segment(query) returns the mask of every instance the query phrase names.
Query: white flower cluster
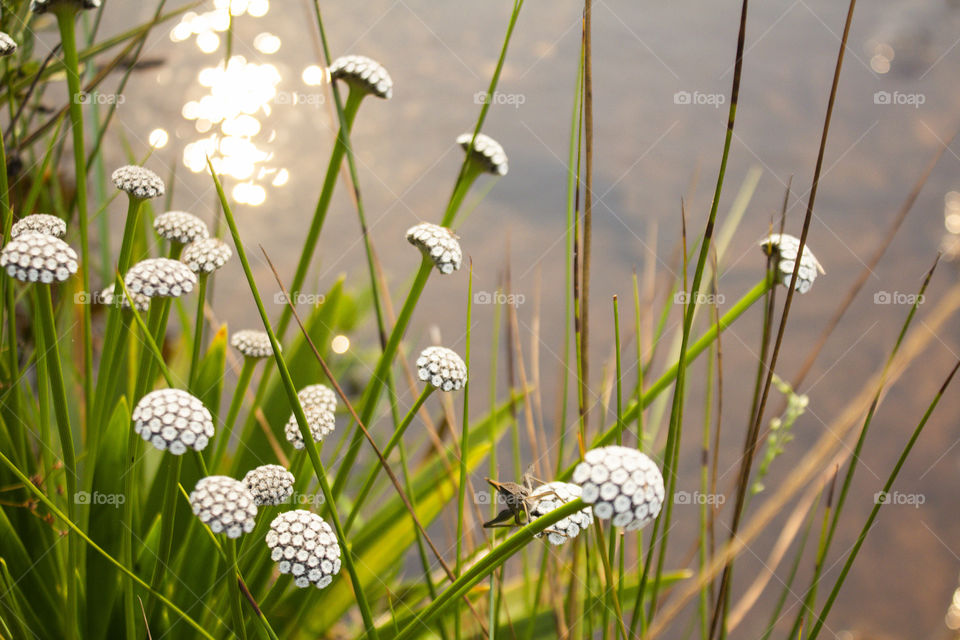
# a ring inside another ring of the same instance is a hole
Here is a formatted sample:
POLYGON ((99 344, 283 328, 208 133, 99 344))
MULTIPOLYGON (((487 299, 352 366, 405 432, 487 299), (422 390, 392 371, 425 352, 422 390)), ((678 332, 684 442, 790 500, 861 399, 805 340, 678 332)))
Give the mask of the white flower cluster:
MULTIPOLYGON (((116 300, 115 291, 116 285, 115 283, 109 287, 102 290, 99 295, 99 299, 102 304, 109 306, 114 305, 116 300)), ((134 306, 137 311, 145 311, 149 309, 150 298, 145 295, 131 292, 134 306)), ((130 300, 121 289, 120 293, 122 309, 131 309, 130 300)))
MULTIPOLYGON (((792 235, 784 234, 772 234, 760 242, 760 246, 766 254, 774 257, 777 261, 778 282, 784 286, 789 286, 800 249, 800 240, 792 235)), ((809 248, 805 244, 800 260, 795 289, 799 293, 803 294, 809 291, 818 275, 825 273, 823 268, 809 248)))
POLYGON ((155 198, 164 195, 165 189, 163 181, 157 174, 146 168, 134 165, 128 165, 119 168, 113 172, 112 179, 116 187, 134 198, 142 200, 155 198))
POLYGON ((482 133, 478 133, 474 140, 472 131, 459 135, 456 141, 466 152, 469 148, 471 140, 475 141, 471 159, 481 165, 487 172, 504 177, 508 172, 508 160, 503 148, 497 141, 482 133))
POLYGON ((132 414, 135 432, 160 451, 168 450, 175 455, 182 455, 189 447, 199 452, 205 448, 214 434, 214 424, 210 413, 200 400, 183 390, 166 388, 154 391, 144 396, 137 404, 132 414))
MULTIPOLYGON (((557 481, 553 481, 538 487, 531 492, 531 497, 535 499, 530 507, 529 514, 532 520, 538 518, 581 496, 581 488, 574 484, 557 481), (542 495, 546 497, 536 498, 542 495)), ((543 532, 539 533, 535 537, 542 537, 545 533, 549 541, 555 545, 559 545, 575 537, 582 531, 589 527, 593 519, 591 508, 588 507, 562 519, 543 532)))
POLYGON ((0 32, 0 57, 4 57, 12 55, 17 51, 18 46, 14 40, 12 39, 10 35, 4 32, 0 32))
POLYGON ((282 466, 274 464, 267 464, 252 469, 244 477, 243 482, 253 496, 256 504, 260 506, 282 504, 290 498, 293 492, 295 479, 294 475, 282 466))
POLYGON ((335 413, 337 406, 338 399, 336 393, 326 385, 317 383, 303 388, 298 392, 298 399, 305 410, 312 406, 321 408, 331 413, 335 413))
POLYGON ((329 72, 332 79, 341 79, 369 93, 383 99, 391 99, 393 84, 390 76, 384 67, 377 62, 368 57, 356 55, 347 55, 334 60, 329 68, 329 72))
POLYGON ((148 297, 178 297, 192 291, 197 282, 197 276, 182 262, 166 258, 154 258, 141 261, 130 268, 125 277, 124 281, 127 288, 132 294, 140 293, 148 297))
POLYGON ((186 244, 209 237, 209 231, 206 224, 195 215, 181 211, 168 211, 156 217, 153 227, 156 233, 164 239, 182 244, 186 244))
POLYGON ((593 514, 602 519, 612 519, 612 525, 630 530, 640 529, 654 520, 659 513, 664 500, 664 487, 662 474, 653 461, 639 450, 621 446, 607 446, 588 451, 583 460, 574 470, 573 481, 581 487, 583 501, 593 506, 593 514))
MULTIPOLYGON (((323 438, 333 431, 335 427, 335 417, 333 413, 319 406, 305 406, 304 410, 310 432, 314 442, 321 442, 323 438)), ((285 438, 297 449, 303 449, 305 445, 295 414, 290 416, 285 426, 285 438)))
POLYGON ((228 538, 237 538, 243 533, 250 533, 254 528, 257 509, 254 497, 243 482, 224 476, 209 476, 199 480, 189 498, 193 513, 216 534, 225 533, 228 538))
POLYGON ((448 274, 460 269, 462 260, 462 252, 457 237, 447 228, 430 223, 421 223, 409 228, 406 234, 408 242, 417 247, 432 259, 440 273, 448 274))
POLYGON ((185 264, 195 273, 209 274, 221 268, 232 256, 232 249, 224 242, 216 238, 203 238, 194 241, 187 245, 183 251, 181 261, 185 264))
POLYGON ((447 392, 461 389, 467 381, 467 369, 465 364, 458 354, 448 348, 433 346, 423 350, 416 362, 419 378, 440 390, 447 392))
POLYGON ((59 238, 63 238, 66 234, 66 222, 62 219, 56 216, 47 214, 32 214, 22 218, 14 224, 11 229, 11 237, 14 238, 24 233, 30 232, 34 232, 52 236, 59 238))
POLYGON ((23 233, 9 241, 0 252, 0 266, 4 267, 10 276, 24 282, 38 282, 49 284, 55 281, 64 281, 78 270, 78 257, 75 251, 62 240, 54 236, 30 231, 23 233))
POLYGON ((241 353, 244 357, 257 359, 271 357, 274 355, 269 336, 266 332, 254 330, 240 330, 232 334, 230 340, 230 344, 241 353))
POLYGON ((321 589, 329 585, 341 568, 340 548, 333 530, 320 516, 305 510, 292 510, 280 514, 272 521, 265 540, 271 551, 271 559, 276 562, 280 573, 293 575, 296 587, 303 588, 312 584, 321 589))

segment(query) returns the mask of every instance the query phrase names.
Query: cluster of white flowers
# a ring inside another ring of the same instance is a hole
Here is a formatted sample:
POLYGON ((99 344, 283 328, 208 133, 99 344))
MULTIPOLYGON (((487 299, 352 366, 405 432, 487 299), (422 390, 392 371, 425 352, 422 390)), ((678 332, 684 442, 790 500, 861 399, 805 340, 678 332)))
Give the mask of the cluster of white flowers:
POLYGON ((181 261, 189 267, 192 272, 199 274, 209 274, 225 265, 232 255, 232 249, 224 242, 216 238, 202 238, 189 243, 182 252, 181 261))
POLYGON ((156 217, 153 227, 156 233, 164 239, 182 244, 188 244, 197 240, 209 237, 209 231, 207 226, 201 219, 194 215, 183 211, 169 211, 156 217))
POLYGON ((799 251, 800 247, 800 240, 792 235, 784 234, 772 234, 760 242, 761 247, 767 255, 771 256, 776 260, 777 280, 782 286, 789 286, 798 256, 800 255, 800 264, 797 275, 795 290, 802 294, 808 292, 818 275, 825 273, 823 268, 808 246, 804 245, 802 255, 799 251))
POLYGON ((182 390, 169 388, 157 390, 147 394, 138 402, 132 414, 134 431, 160 451, 168 450, 175 455, 182 455, 189 447, 199 452, 205 448, 214 434, 214 426, 211 414, 199 399, 182 390))
POLYGON ((462 260, 462 252, 457 237, 447 228, 430 223, 420 223, 408 229, 406 236, 408 241, 430 257, 441 274, 448 274, 460 269, 462 260))
POLYGON ((49 235, 62 239, 66 234, 66 222, 62 219, 56 216, 47 214, 32 214, 22 218, 14 224, 11 229, 11 237, 14 238, 24 233, 33 232, 49 235))
POLYGON ((230 341, 231 346, 238 350, 244 357, 257 359, 271 357, 274 355, 269 336, 266 332, 254 330, 241 330, 232 334, 230 341))
POLYGON ((659 513, 664 500, 664 487, 662 474, 654 462, 639 450, 621 446, 607 446, 588 451, 583 460, 574 470, 573 481, 581 487, 583 501, 593 506, 593 514, 602 519, 612 519, 612 525, 632 530, 639 529, 653 521, 659 513))
POLYGON ((447 348, 436 346, 425 348, 416 362, 419 378, 440 390, 447 392, 461 389, 467 381, 467 367, 458 354, 447 348))
POLYGON ((328 586, 341 567, 340 548, 335 535, 330 527, 320 516, 305 510, 292 510, 280 514, 271 523, 266 542, 271 552, 271 557, 282 574, 291 574, 297 587, 303 588, 312 584, 319 588, 328 586))
POLYGON ((391 99, 393 85, 391 77, 382 65, 368 57, 356 55, 348 55, 335 59, 328 69, 332 80, 340 79, 346 81, 352 86, 358 87, 367 93, 371 94, 383 99, 391 99))
POLYGON ((487 172, 504 177, 508 172, 508 160, 503 148, 497 141, 482 133, 477 133, 475 140, 472 131, 459 135, 456 141, 465 151, 469 150, 472 139, 474 143, 471 159, 481 165, 487 172))
POLYGON ((141 200, 150 199, 165 195, 165 186, 162 179, 158 175, 146 168, 134 165, 128 165, 119 168, 113 172, 112 179, 117 189, 126 192, 130 197, 141 200))
POLYGON ((4 267, 10 276, 24 282, 38 282, 49 284, 55 281, 64 281, 78 270, 78 257, 75 251, 62 240, 52 235, 30 231, 11 239, 0 252, 0 266, 4 267))
POLYGON ((134 294, 142 294, 148 297, 178 297, 192 291, 197 282, 197 276, 182 262, 166 258, 154 258, 144 260, 132 266, 127 273, 124 280, 127 289, 134 294))
POLYGON ((199 480, 189 498, 193 513, 216 534, 223 533, 229 538, 238 538, 241 534, 250 532, 254 529, 257 510, 255 498, 244 483, 226 476, 209 476, 199 480))
POLYGON ((274 464, 268 464, 254 468, 245 475, 243 481, 246 486, 253 496, 257 506, 276 505, 284 503, 291 497, 294 489, 295 476, 282 466, 274 464))

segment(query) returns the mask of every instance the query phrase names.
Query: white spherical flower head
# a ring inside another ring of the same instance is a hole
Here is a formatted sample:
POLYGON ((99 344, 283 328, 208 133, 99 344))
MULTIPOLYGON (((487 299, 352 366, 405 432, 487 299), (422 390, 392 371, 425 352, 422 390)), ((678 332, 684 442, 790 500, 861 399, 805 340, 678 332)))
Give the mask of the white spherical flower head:
POLYGON ((226 476, 209 476, 199 480, 189 498, 193 513, 216 534, 225 533, 228 538, 238 538, 241 534, 251 532, 254 528, 257 509, 254 497, 243 482, 226 476))
POLYGON ((214 434, 214 424, 211 414, 199 399, 182 390, 169 388, 154 391, 144 396, 137 404, 132 414, 135 432, 160 451, 168 451, 175 455, 182 455, 189 449, 200 451, 206 447, 214 434))
POLYGON ((62 219, 56 216, 47 214, 32 214, 22 218, 14 224, 11 229, 11 237, 14 238, 24 233, 30 232, 34 232, 52 236, 62 239, 66 234, 66 222, 62 219))
MULTIPOLYGON (((530 508, 530 515, 532 519, 538 518, 581 496, 581 488, 574 484, 556 481, 548 483, 536 488, 530 496, 536 500, 530 508)), ((589 527, 593 519, 591 507, 587 507, 570 516, 565 517, 535 537, 542 537, 545 533, 549 542, 555 545, 559 545, 575 537, 582 531, 589 527)))
MULTIPOLYGON (((100 302, 105 305, 111 306, 117 303, 117 297, 115 294, 116 283, 100 292, 99 297, 100 302)), ((142 294, 131 293, 134 307, 138 312, 147 311, 149 307, 150 298, 142 294)), ((120 294, 121 299, 120 303, 123 309, 131 309, 130 301, 121 289, 120 294)))
POLYGON ((432 223, 420 223, 408 229, 406 237, 409 242, 431 258, 440 273, 449 274, 460 269, 462 260, 462 251, 456 235, 446 228, 432 223))
POLYGON ((4 57, 12 55, 17 51, 18 46, 14 40, 5 32, 0 32, 0 57, 4 57))
MULTIPOLYGON (((508 160, 503 148, 497 141, 482 133, 478 133, 475 140, 471 160, 477 162, 489 173, 505 177, 508 171, 508 160)), ((459 135, 456 141, 466 152, 469 148, 470 142, 474 139, 472 131, 459 135)))
POLYGON ((349 55, 335 59, 328 69, 332 80, 340 79, 348 82, 351 86, 383 99, 391 99, 393 84, 390 75, 382 65, 368 57, 356 55, 349 55))
POLYGON ((37 282, 49 284, 55 281, 64 281, 78 270, 78 257, 75 251, 62 240, 54 236, 31 231, 25 232, 9 241, 0 252, 0 266, 4 267, 10 276, 24 282, 37 282))
POLYGON ((254 330, 241 330, 232 334, 230 341, 231 346, 238 350, 244 357, 258 359, 272 357, 274 354, 269 336, 266 332, 254 330))
POLYGON ((181 261, 185 264, 195 273, 209 274, 221 268, 232 256, 232 249, 224 242, 216 238, 203 238, 195 241, 187 245, 183 251, 181 261))
POLYGON ((277 565, 280 573, 292 575, 297 587, 304 588, 312 584, 321 589, 329 585, 341 568, 340 548, 332 528, 318 515, 305 510, 291 510, 280 514, 272 521, 265 539, 267 545, 271 551, 271 558, 277 565))
MULTIPOLYGON (((321 442, 323 438, 333 431, 335 427, 335 417, 333 413, 319 406, 303 407, 310 432, 314 442, 321 442)), ((305 444, 295 415, 291 415, 285 426, 285 438, 297 449, 303 449, 305 444)))
POLYGON ((245 475, 243 482, 253 496, 257 506, 278 505, 287 501, 293 493, 295 476, 282 466, 274 464, 269 464, 254 468, 245 475))
MULTIPOLYGON (((774 258, 777 262, 777 281, 784 286, 789 286, 800 249, 800 240, 792 235, 784 234, 772 234, 759 243, 764 252, 774 258)), ((809 248, 805 244, 800 260, 795 290, 802 294, 808 292, 818 275, 825 273, 823 268, 809 248)))
POLYGON ((164 239, 182 244, 188 244, 197 240, 209 237, 209 231, 207 225, 198 217, 184 211, 169 211, 156 217, 153 227, 156 233, 164 239))
POLYGON ((440 390, 447 392, 459 390, 463 387, 467 380, 467 369, 465 364, 458 354, 451 350, 443 347, 433 346, 423 350, 416 362, 419 378, 440 390))
POLYGON ((161 178, 155 173, 146 168, 134 165, 127 165, 115 170, 112 175, 112 180, 117 188, 127 193, 130 197, 142 200, 151 199, 164 195, 165 187, 161 178))
POLYGON ((593 514, 602 519, 612 519, 612 525, 630 530, 640 529, 654 520, 660 512, 664 497, 664 487, 662 474, 654 462, 639 450, 621 446, 608 446, 587 451, 583 461, 574 469, 573 482, 580 486, 584 502, 593 505, 593 514))
POLYGON ((142 294, 148 297, 178 297, 192 291, 197 282, 197 277, 186 264, 179 261, 166 258, 155 258, 141 261, 130 268, 125 277, 124 281, 127 288, 132 294, 142 294))
POLYGON ((101 0, 31 0, 30 9, 33 13, 41 14, 53 9, 57 5, 73 5, 78 9, 95 9, 99 8, 101 4, 101 0))
POLYGON ((336 393, 330 388, 323 384, 313 384, 303 388, 298 393, 298 398, 301 404, 305 409, 309 407, 318 407, 331 413, 336 413, 338 399, 336 393))

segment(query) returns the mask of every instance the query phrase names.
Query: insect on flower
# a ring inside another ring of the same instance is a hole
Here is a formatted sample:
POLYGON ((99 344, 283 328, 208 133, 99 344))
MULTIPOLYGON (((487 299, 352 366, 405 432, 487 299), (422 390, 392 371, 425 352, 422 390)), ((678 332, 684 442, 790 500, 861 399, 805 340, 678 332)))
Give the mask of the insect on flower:
MULTIPOLYGON (((531 513, 539 502, 544 499, 557 496, 556 492, 551 489, 540 491, 534 486, 535 482, 542 486, 544 482, 534 477, 529 469, 524 474, 521 483, 509 482, 501 482, 488 478, 484 478, 496 491, 498 496, 502 498, 506 506, 495 518, 483 524, 483 528, 522 526, 529 521, 531 513)), ((545 532, 563 535, 563 532, 551 530, 545 532)))

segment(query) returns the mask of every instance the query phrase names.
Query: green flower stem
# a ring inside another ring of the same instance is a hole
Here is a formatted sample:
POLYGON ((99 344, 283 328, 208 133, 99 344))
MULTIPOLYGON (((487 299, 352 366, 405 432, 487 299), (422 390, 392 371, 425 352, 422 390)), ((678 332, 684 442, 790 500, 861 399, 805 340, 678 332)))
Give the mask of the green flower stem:
POLYGON ((447 227, 451 225, 465 198, 471 187, 476 180, 484 171, 483 167, 476 162, 470 159, 468 153, 468 158, 465 165, 463 176, 456 184, 448 204, 441 222, 441 226, 447 227))
POLYGON ((247 636, 243 618, 240 600, 240 593, 238 580, 239 572, 237 562, 236 541, 228 538, 223 546, 227 556, 228 584, 230 606, 236 627, 235 632, 242 640, 246 640, 247 636))
POLYGON ((196 394, 198 390, 195 387, 197 382, 196 377, 198 373, 199 363, 203 339, 204 311, 206 293, 209 274, 205 273, 199 273, 198 278, 199 282, 198 287, 198 299, 193 340, 193 344, 191 362, 189 372, 189 387, 192 393, 196 394))
POLYGON ((587 506, 582 499, 578 498, 570 502, 522 527, 480 559, 442 592, 405 627, 400 632, 394 640, 408 640, 421 633, 423 626, 428 624, 438 615, 444 611, 477 584, 533 539, 534 535, 543 531, 562 519, 571 515, 587 506))
MULTIPOLYGON (((362 411, 360 418, 363 424, 369 424, 374 413, 390 366, 428 279, 433 268, 433 261, 425 255, 416 276, 385 347, 361 399, 362 411)), ((353 435, 346 451, 333 485, 333 496, 339 496, 351 471, 364 436, 358 426, 354 425, 353 435)))
POLYGON ((225 453, 228 442, 243 402, 244 396, 249 386, 257 359, 245 357, 243 365, 231 400, 225 422, 212 457, 210 461, 211 468, 217 469, 225 453))
MULTIPOLYGON (((61 361, 50 290, 49 285, 38 285, 33 288, 36 295, 40 322, 44 338, 44 356, 50 379, 55 414, 62 448, 67 495, 67 512, 70 519, 75 520, 76 466, 72 429, 70 423, 67 395, 62 373, 63 369, 61 361)), ((68 540, 69 568, 67 582, 67 633, 69 638, 73 638, 77 632, 77 590, 75 569, 80 567, 78 539, 71 535, 68 540)))
MULTIPOLYGON (((73 532, 71 539, 75 537, 84 542, 117 568, 133 582, 150 591, 149 585, 139 577, 124 564, 116 559, 91 540, 83 530, 72 519, 57 508, 53 501, 42 492, 4 453, 0 451, 0 460, 20 481, 23 486, 32 493, 59 519, 73 532)), ((198 632, 202 636, 210 640, 214 640, 213 636, 194 620, 161 594, 151 590, 151 594, 198 632)), ((102 612, 95 612, 95 614, 102 614, 102 612)))
MULTIPOLYGON (((428 383, 392 435, 383 450, 382 454, 385 460, 401 439, 405 431, 427 399, 436 388, 428 383)), ((362 505, 373 485, 381 468, 381 465, 375 465, 368 476, 356 497, 351 511, 344 525, 345 532, 349 532, 357 516, 362 505)))
MULTIPOLYGON (((346 137, 351 130, 359 107, 365 94, 361 91, 351 89, 343 109, 343 126, 339 132, 328 165, 322 188, 310 227, 306 236, 294 277, 289 288, 292 295, 296 296, 303 285, 326 217, 346 150, 346 137)), ((292 317, 290 306, 284 305, 276 331, 278 338, 282 339, 292 317)))
POLYGON ((343 565, 347 571, 368 636, 372 640, 379 640, 371 611, 362 586, 358 578, 354 562, 352 546, 348 544, 337 510, 334 495, 327 480, 326 474, 315 443, 312 438, 304 412, 297 396, 297 392, 282 355, 280 344, 273 330, 261 298, 227 199, 221 183, 208 157, 207 164, 217 190, 218 196, 242 266, 266 331, 269 335, 276 362, 286 394, 295 416, 309 456, 327 505, 329 514, 339 543, 343 552, 343 565))
MULTIPOLYGON (((13 282, 7 278, 3 278, 0 285, 6 316, 6 330, 8 341, 7 349, 8 361, 8 382, 11 390, 4 396, 10 400, 4 402, 4 408, 12 416, 19 416, 19 385, 15 383, 19 378, 19 362, 17 353, 16 332, 15 299, 13 282)), ((2 215, 2 223, 4 243, 9 239, 13 216, 9 201, 9 188, 6 170, 6 155, 2 135, 0 135, 0 215, 2 215)), ((27 440, 25 432, 18 420, 5 420, 13 430, 11 435, 18 459, 27 460, 27 440)))
MULTIPOLYGON (((467 465, 469 434, 469 374, 463 388, 463 412, 461 426, 457 514, 457 538, 454 574, 458 577, 462 571, 462 557, 463 553, 462 544, 463 539, 464 511, 468 473, 467 465)), ((467 371, 470 372, 471 340, 473 301, 473 266, 471 260, 468 276, 466 319, 465 363, 467 371)), ((459 633, 460 618, 458 614, 455 618, 456 629, 459 633)))
MULTIPOLYGON (((161 532, 159 540, 159 550, 154 568, 151 587, 158 592, 162 590, 164 575, 170 560, 173 543, 173 539, 176 501, 182 464, 182 456, 172 454, 164 457, 163 465, 166 469, 166 484, 164 488, 161 517, 161 532)), ((157 600, 152 600, 147 609, 147 620, 152 619, 157 600)))
MULTIPOLYGON (((695 342, 686 349, 684 364, 688 364, 694 360, 715 341, 719 333, 734 323, 740 316, 763 296, 775 283, 765 279, 756 285, 739 300, 695 342)), ((640 403, 633 402, 623 414, 622 422, 627 423, 637 419, 639 412, 649 406, 657 396, 673 382, 677 375, 679 362, 673 365, 656 381, 645 390, 640 403)), ((604 446, 612 443, 616 438, 618 427, 616 422, 594 440, 592 447, 604 446)), ((566 479, 572 474, 573 464, 561 473, 561 479, 566 479)))
MULTIPOLYGON (((82 105, 79 98, 82 92, 80 83, 79 64, 75 30, 76 6, 69 2, 54 3, 53 10, 57 18, 61 39, 68 88, 69 112, 73 137, 73 150, 75 169, 75 181, 76 199, 80 237, 80 264, 82 288, 84 292, 90 292, 90 257, 88 235, 86 172, 83 114, 82 105)), ((82 316, 84 359, 84 391, 85 413, 88 423, 92 414, 93 386, 91 315, 90 305, 83 305, 82 316)))

